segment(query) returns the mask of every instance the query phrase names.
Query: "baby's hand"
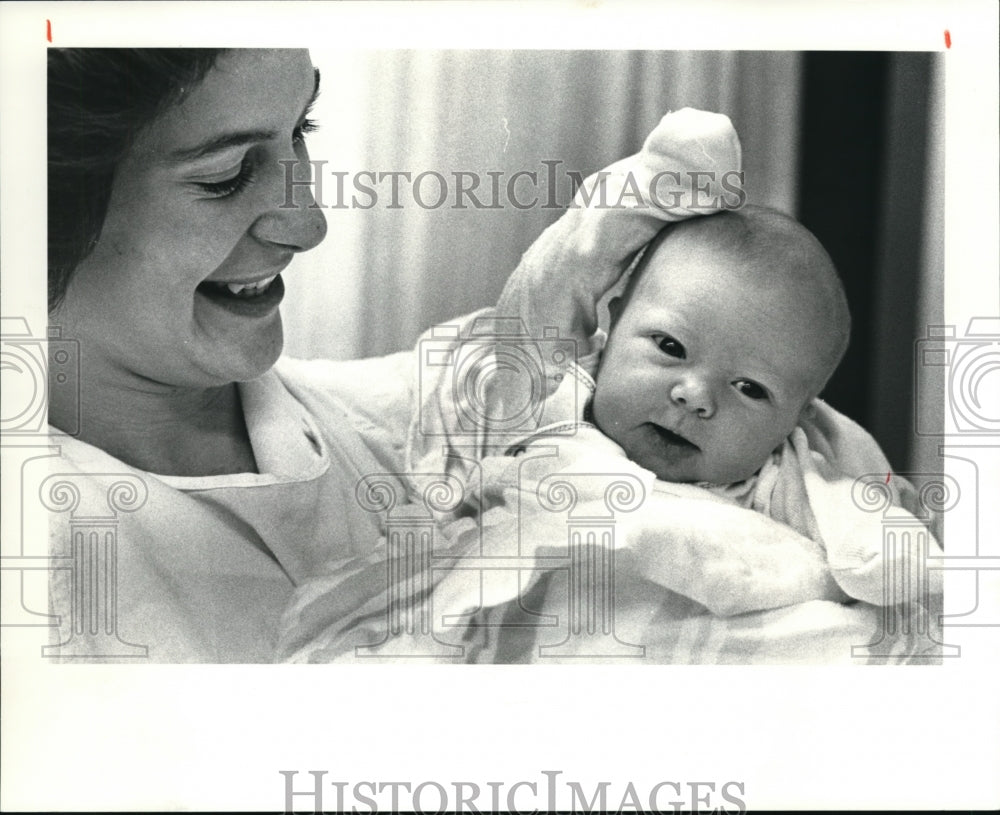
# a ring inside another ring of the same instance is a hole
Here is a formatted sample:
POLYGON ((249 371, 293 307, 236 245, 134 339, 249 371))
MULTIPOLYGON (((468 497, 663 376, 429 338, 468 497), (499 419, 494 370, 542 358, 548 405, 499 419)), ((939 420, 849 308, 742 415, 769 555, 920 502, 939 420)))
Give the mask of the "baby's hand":
POLYGON ((737 208, 746 201, 742 187, 741 146, 730 119, 722 114, 686 108, 666 115, 647 138, 638 153, 614 163, 586 180, 574 200, 573 207, 630 210, 633 217, 636 210, 644 210, 660 220, 673 221, 696 215, 737 208))
POLYGON ((639 154, 643 172, 650 174, 653 200, 662 204, 665 219, 672 220, 698 214, 708 214, 719 209, 734 209, 745 204, 740 142, 729 118, 721 114, 685 108, 666 115, 646 140, 639 154), (671 172, 681 175, 681 182, 676 182, 671 172))
POLYGON ((647 138, 639 152, 613 164, 586 179, 574 199, 567 217, 576 230, 577 248, 582 254, 607 261, 625 258, 654 237, 664 223, 740 207, 745 203, 739 139, 729 118, 722 114, 685 108, 665 115, 647 138), (573 209, 583 211, 572 217, 573 209))
POLYGON ((914 523, 912 541, 906 538, 887 548, 884 538, 884 513, 874 513, 856 501, 854 494, 856 480, 843 474, 818 452, 809 450, 804 431, 797 427, 790 438, 800 452, 799 458, 811 510, 827 553, 827 560, 837 582, 850 596, 875 605, 888 605, 908 598, 906 593, 918 585, 931 594, 941 594, 941 571, 927 570, 921 559, 943 554, 933 536, 916 526, 916 520, 901 505, 895 485, 878 485, 885 491, 892 516, 898 520, 908 518, 914 523), (921 538, 926 542, 922 545, 915 545, 921 538))
POLYGON ((558 327, 562 335, 586 343, 598 327, 597 302, 618 282, 638 253, 668 222, 742 206, 741 147, 728 116, 688 108, 665 115, 636 154, 613 164, 585 180, 569 209, 530 247, 502 293, 496 310, 499 315, 520 317, 532 336, 542 336, 545 327, 558 327))

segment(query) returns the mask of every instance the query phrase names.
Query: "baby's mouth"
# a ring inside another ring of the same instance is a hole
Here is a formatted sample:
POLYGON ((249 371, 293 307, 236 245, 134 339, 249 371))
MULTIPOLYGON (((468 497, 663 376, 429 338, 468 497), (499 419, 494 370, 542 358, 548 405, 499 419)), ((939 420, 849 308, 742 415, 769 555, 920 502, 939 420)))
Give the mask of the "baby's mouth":
POLYGON ((658 437, 668 446, 676 449, 699 450, 698 446, 677 433, 666 428, 650 422, 650 425, 655 431, 658 437))

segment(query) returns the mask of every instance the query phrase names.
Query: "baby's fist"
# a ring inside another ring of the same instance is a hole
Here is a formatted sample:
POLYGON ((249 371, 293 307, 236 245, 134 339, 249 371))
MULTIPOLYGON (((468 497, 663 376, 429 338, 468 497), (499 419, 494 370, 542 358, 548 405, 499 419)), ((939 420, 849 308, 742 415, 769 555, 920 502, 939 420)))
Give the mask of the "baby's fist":
POLYGON ((647 138, 636 158, 641 172, 648 180, 652 203, 668 221, 696 214, 706 214, 723 209, 736 209, 744 203, 741 148, 738 136, 728 116, 689 108, 666 114, 647 138))

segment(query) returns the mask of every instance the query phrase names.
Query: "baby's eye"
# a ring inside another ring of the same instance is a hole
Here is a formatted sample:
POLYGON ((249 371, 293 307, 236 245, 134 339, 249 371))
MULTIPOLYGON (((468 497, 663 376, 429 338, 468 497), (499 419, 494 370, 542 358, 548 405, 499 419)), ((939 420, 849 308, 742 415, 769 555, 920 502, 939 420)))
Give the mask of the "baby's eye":
POLYGON ((761 385, 749 380, 741 380, 736 383, 737 389, 744 395, 753 400, 764 400, 768 398, 767 391, 761 385))
POLYGON ((654 335, 652 339, 663 352, 668 355, 680 359, 684 359, 686 355, 684 347, 681 343, 668 335, 654 335))

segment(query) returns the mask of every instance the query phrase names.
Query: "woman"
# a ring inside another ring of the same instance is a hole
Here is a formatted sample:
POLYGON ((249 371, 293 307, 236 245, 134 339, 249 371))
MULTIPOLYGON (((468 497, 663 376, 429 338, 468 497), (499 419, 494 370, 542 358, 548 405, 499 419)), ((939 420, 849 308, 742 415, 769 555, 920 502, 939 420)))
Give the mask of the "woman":
MULTIPOLYGON (((360 477, 387 469, 386 454, 353 429, 359 418, 332 394, 345 379, 342 366, 282 361, 281 274, 297 253, 309 250, 323 240, 327 226, 306 185, 295 185, 295 206, 286 201, 286 167, 297 167, 296 180, 306 180, 308 114, 320 83, 305 50, 51 50, 49 57, 49 253, 50 323, 80 345, 80 397, 51 383, 49 416, 61 450, 55 483, 76 491, 69 507, 59 489, 50 490, 49 506, 58 510, 51 535, 53 556, 74 557, 74 570, 56 570, 50 588, 52 611, 62 619, 55 653, 62 657, 100 658, 145 656, 156 661, 247 662, 269 660, 280 614, 296 582, 324 560, 368 551, 380 535, 378 517, 361 509, 353 495, 360 477), (80 517, 106 514, 112 505, 116 545, 81 534, 80 517)), ((392 407, 372 390, 372 402, 392 415, 392 407)))

